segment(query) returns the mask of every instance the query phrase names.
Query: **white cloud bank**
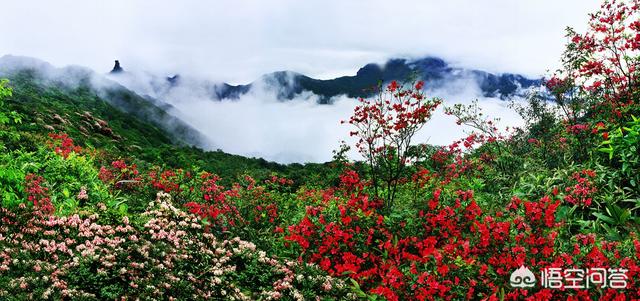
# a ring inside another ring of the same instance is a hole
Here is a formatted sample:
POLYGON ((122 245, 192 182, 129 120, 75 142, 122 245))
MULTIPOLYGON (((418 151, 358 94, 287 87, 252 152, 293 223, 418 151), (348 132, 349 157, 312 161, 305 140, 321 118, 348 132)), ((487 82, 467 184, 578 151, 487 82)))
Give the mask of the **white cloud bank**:
MULTIPOLYGON (((277 98, 278 90, 259 82, 246 94, 235 100, 217 100, 212 98, 208 86, 201 81, 190 79, 181 79, 180 84, 164 93, 157 95, 153 91, 167 91, 158 87, 158 82, 148 78, 141 74, 128 74, 123 76, 119 75, 112 78, 140 93, 157 97, 175 107, 173 113, 204 134, 208 140, 203 142, 203 146, 213 149, 221 149, 226 152, 253 157, 259 157, 283 163, 300 162, 325 162, 331 160, 333 150, 337 149, 340 141, 344 140, 353 146, 354 142, 349 136, 350 125, 340 123, 341 120, 348 120, 357 104, 357 100, 342 96, 335 97, 331 105, 318 104, 318 96, 309 92, 305 92, 291 100, 282 101, 277 98)), ((517 126, 523 122, 514 111, 507 107, 508 102, 497 98, 481 97, 482 93, 475 80, 469 78, 447 81, 443 87, 427 92, 431 96, 436 96, 444 99, 444 105, 450 106, 456 103, 470 103, 477 98, 485 114, 494 117, 501 117, 501 126, 517 126)), ((447 145, 457 139, 465 137, 465 128, 456 124, 454 118, 446 115, 439 109, 425 127, 416 136, 413 142, 440 145, 447 145)), ((350 155, 354 158, 359 158, 353 151, 350 155)))

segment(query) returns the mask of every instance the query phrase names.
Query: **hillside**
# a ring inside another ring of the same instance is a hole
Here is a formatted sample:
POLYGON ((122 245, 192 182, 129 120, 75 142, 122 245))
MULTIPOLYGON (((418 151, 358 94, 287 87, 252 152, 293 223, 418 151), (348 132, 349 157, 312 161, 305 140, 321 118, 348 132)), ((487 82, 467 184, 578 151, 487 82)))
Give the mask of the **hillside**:
MULTIPOLYGON (((267 161, 260 158, 248 158, 219 151, 206 151, 190 145, 199 144, 200 133, 179 119, 167 113, 168 105, 147 97, 143 97, 114 82, 95 84, 96 78, 101 81, 105 80, 85 69, 61 69, 37 67, 32 63, 24 64, 25 58, 14 58, 6 56, 0 59, 0 76, 9 79, 14 92, 12 97, 7 100, 8 107, 22 115, 24 121, 16 128, 24 134, 21 139, 28 139, 8 146, 32 145, 32 149, 42 144, 49 132, 63 132, 74 138, 78 144, 100 150, 104 155, 99 160, 106 162, 120 158, 136 158, 148 164, 157 164, 172 167, 187 167, 195 165, 223 176, 227 182, 244 172, 263 179, 274 171, 299 179, 304 172, 303 165, 297 164, 287 166, 267 161), (21 61, 19 67, 10 62, 21 61)), ((316 164, 309 168, 322 168, 322 164, 316 164)))

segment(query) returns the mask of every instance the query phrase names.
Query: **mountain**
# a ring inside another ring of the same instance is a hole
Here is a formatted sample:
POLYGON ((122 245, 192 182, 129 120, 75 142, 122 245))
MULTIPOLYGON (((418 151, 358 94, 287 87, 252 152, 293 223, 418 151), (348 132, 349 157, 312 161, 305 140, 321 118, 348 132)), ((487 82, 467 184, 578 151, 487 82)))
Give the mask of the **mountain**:
POLYGON ((140 95, 88 69, 77 66, 58 68, 38 59, 7 55, 0 58, 0 79, 8 79, 14 95, 5 100, 9 110, 18 112, 22 118, 22 123, 16 125, 18 132, 22 134, 19 142, 3 139, 3 144, 10 149, 19 145, 30 145, 32 150, 46 143, 49 132, 66 133, 82 146, 90 146, 103 152, 99 157, 107 165, 112 160, 135 157, 139 163, 157 164, 177 168, 189 167, 196 164, 205 170, 215 173, 223 177, 223 184, 230 184, 239 175, 248 174, 258 179, 267 179, 274 171, 293 179, 303 179, 309 173, 325 169, 324 164, 297 164, 283 165, 260 158, 252 158, 226 153, 220 150, 206 151, 201 148, 212 149, 203 144, 201 133, 174 115, 171 106, 156 99, 140 95))
POLYGON ((332 97, 339 95, 345 95, 349 97, 368 97, 371 93, 371 88, 377 85, 380 81, 403 80, 413 76, 427 82, 429 87, 434 88, 442 87, 448 82, 458 80, 469 80, 478 85, 484 97, 498 97, 504 99, 525 93, 526 89, 539 86, 543 80, 539 79, 532 79, 521 75, 508 73, 496 74, 478 70, 453 67, 443 60, 435 57, 428 57, 416 60, 398 59, 392 59, 381 65, 370 63, 359 69, 354 76, 345 76, 327 80, 315 79, 299 73, 288 71, 282 71, 270 73, 247 85, 230 85, 225 83, 215 85, 211 95, 217 99, 235 99, 248 92, 256 85, 263 84, 276 89, 279 99, 291 99, 306 90, 320 96, 321 103, 329 103, 332 97))
POLYGON ((109 72, 112 74, 114 74, 124 72, 124 70, 120 65, 120 64, 119 60, 115 60, 115 63, 113 69, 109 72))
POLYGON ((506 73, 496 74, 485 71, 452 66, 444 60, 434 57, 426 57, 419 59, 392 59, 383 64, 370 63, 359 69, 355 75, 338 77, 331 79, 316 79, 303 74, 291 71, 279 71, 266 74, 248 84, 236 85, 193 78, 177 74, 170 76, 157 76, 149 73, 135 74, 124 71, 118 61, 109 75, 113 79, 143 95, 150 95, 154 98, 164 99, 174 91, 181 89, 199 93, 198 95, 215 100, 237 99, 255 89, 267 89, 275 92, 277 98, 284 101, 293 99, 305 92, 310 92, 318 96, 320 104, 330 104, 334 96, 345 95, 352 98, 371 96, 373 89, 379 83, 394 80, 420 79, 426 81, 428 89, 449 88, 453 82, 460 82, 464 86, 471 85, 479 89, 479 96, 507 99, 516 96, 524 96, 530 88, 540 87, 542 78, 529 78, 520 74, 506 73))
MULTIPOLYGON (((169 135, 165 138, 159 140, 165 141, 169 140, 190 145, 201 145, 204 139, 201 133, 171 113, 172 106, 147 96, 141 96, 119 84, 104 77, 86 68, 75 66, 56 68, 46 62, 32 58, 6 55, 0 58, 0 77, 9 79, 16 85, 27 84, 32 88, 19 90, 30 90, 35 88, 48 90, 57 89, 58 91, 80 93, 90 97, 96 97, 123 112, 132 115, 138 120, 151 124, 153 128, 159 128, 169 135)), ((88 102, 76 104, 89 112, 92 108, 88 102)), ((115 69, 119 73, 124 72, 116 61, 115 69)), ((76 101, 73 97, 69 97, 69 105, 76 101)), ((83 128, 88 131, 90 126, 86 124, 83 128)))

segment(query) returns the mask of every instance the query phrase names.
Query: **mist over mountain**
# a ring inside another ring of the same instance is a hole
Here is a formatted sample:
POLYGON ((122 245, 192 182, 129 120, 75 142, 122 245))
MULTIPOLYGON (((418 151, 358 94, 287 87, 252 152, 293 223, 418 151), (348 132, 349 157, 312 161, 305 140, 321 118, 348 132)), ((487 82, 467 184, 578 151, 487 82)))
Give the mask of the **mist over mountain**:
MULTIPOLYGON (((331 98, 342 95, 351 98, 371 96, 371 88, 376 86, 380 82, 387 82, 393 80, 405 80, 411 77, 426 81, 429 89, 434 90, 444 88, 451 82, 463 80, 472 82, 480 88, 482 97, 494 97, 505 99, 516 96, 524 96, 529 88, 538 87, 541 83, 541 78, 528 78, 522 75, 509 73, 496 74, 480 70, 452 66, 442 59, 434 57, 426 57, 419 59, 405 59, 401 58, 391 59, 382 65, 373 63, 368 64, 359 69, 354 76, 344 76, 331 79, 317 79, 292 71, 279 71, 266 74, 250 83, 242 85, 234 85, 203 80, 185 79, 180 74, 167 77, 153 76, 148 77, 148 86, 145 92, 161 97, 177 86, 189 86, 191 90, 196 86, 213 99, 219 100, 230 99, 238 99, 257 87, 261 88, 265 86, 277 91, 277 99, 282 100, 291 100, 307 91, 318 96, 319 103, 326 104, 331 103, 331 98)), ((115 74, 120 76, 122 72, 118 62, 113 70, 118 70, 115 74)), ((139 89, 140 83, 136 78, 132 84, 139 89)))
MULTIPOLYGON (((444 60, 430 57, 418 60, 394 59, 382 65, 369 64, 360 69, 356 75, 326 80, 314 79, 295 72, 276 72, 267 74, 247 85, 229 85, 183 74, 161 75, 140 71, 124 62, 116 61, 111 71, 100 74, 84 67, 74 66, 58 68, 38 59, 14 56, 5 56, 0 59, 0 75, 9 77, 26 76, 44 86, 59 86, 67 90, 88 89, 117 108, 168 132, 176 142, 197 146, 205 150, 218 150, 249 157, 258 157, 283 163, 304 162, 327 162, 341 140, 349 140, 349 127, 339 123, 348 118, 357 104, 356 98, 369 96, 368 89, 380 82, 405 78, 413 74, 426 82, 427 93, 431 96, 443 98, 446 105, 469 102, 477 99, 490 116, 502 116, 503 126, 519 125, 521 120, 508 106, 508 99, 518 101, 540 84, 541 79, 531 79, 515 74, 493 74, 482 71, 449 66, 444 60)), ((417 136, 418 142, 442 145, 464 136, 464 128, 457 126, 451 118, 438 111, 430 123, 417 136)))
MULTIPOLYGON (((291 71, 270 72, 246 85, 231 85, 184 74, 160 75, 138 70, 122 61, 117 67, 127 70, 106 75, 141 95, 145 95, 171 105, 170 112, 203 134, 208 145, 214 145, 227 152, 252 157, 259 157, 283 163, 302 162, 324 162, 331 159, 332 151, 338 148, 340 140, 350 141, 349 127, 339 122, 348 118, 357 104, 357 98, 370 96, 373 88, 380 82, 405 79, 412 76, 425 80, 427 95, 444 99, 446 105, 470 102, 477 99, 490 116, 502 116, 502 126, 517 126, 522 122, 516 113, 508 107, 509 100, 520 101, 533 89, 539 87, 542 79, 531 79, 515 74, 495 74, 478 70, 451 66, 442 59, 428 57, 419 60, 393 59, 382 65, 367 64, 354 75, 325 80, 316 79, 291 71)), ((419 134, 416 141, 438 145, 445 145, 464 136, 465 128, 455 124, 454 120, 439 110, 429 123, 419 134)))
MULTIPOLYGON (((333 96, 344 95, 351 98, 371 96, 371 88, 375 86, 380 82, 387 82, 393 80, 405 80, 412 76, 425 81, 431 88, 436 89, 444 87, 449 82, 464 79, 475 81, 479 86, 484 97, 497 97, 505 99, 517 95, 522 95, 523 91, 531 87, 537 86, 541 83, 541 79, 531 79, 515 74, 494 74, 480 70, 460 68, 451 66, 441 59, 432 57, 428 57, 417 60, 392 59, 381 65, 371 63, 364 66, 353 76, 345 76, 327 80, 315 79, 292 71, 283 71, 267 74, 258 80, 273 86, 279 86, 282 92, 277 96, 281 99, 291 99, 304 91, 308 91, 320 96, 321 103, 328 103, 333 96)), ((235 86, 224 84, 215 91, 218 99, 235 98, 246 93, 256 82, 246 85, 239 85, 235 86)))
MULTIPOLYGON (((46 62, 35 58, 9 55, 0 57, 0 77, 12 79, 21 78, 36 83, 40 88, 56 87, 69 92, 88 89, 94 94, 125 113, 129 113, 142 121, 147 122, 169 133, 174 142, 181 143, 209 148, 202 134, 194 128, 175 116, 175 108, 168 103, 153 98, 147 95, 143 96, 139 95, 120 84, 87 68, 79 66, 69 66, 57 68, 46 62)), ((117 62, 111 74, 124 73, 117 62)))

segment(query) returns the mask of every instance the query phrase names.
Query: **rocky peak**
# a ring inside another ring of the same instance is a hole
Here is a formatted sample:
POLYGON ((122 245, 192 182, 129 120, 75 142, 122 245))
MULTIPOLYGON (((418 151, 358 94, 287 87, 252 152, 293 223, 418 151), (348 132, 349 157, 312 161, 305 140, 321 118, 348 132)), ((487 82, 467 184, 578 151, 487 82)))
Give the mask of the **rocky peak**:
POLYGON ((115 63, 113 68, 110 72, 111 74, 115 74, 119 73, 124 72, 124 70, 120 65, 120 64, 119 60, 115 60, 115 63))

